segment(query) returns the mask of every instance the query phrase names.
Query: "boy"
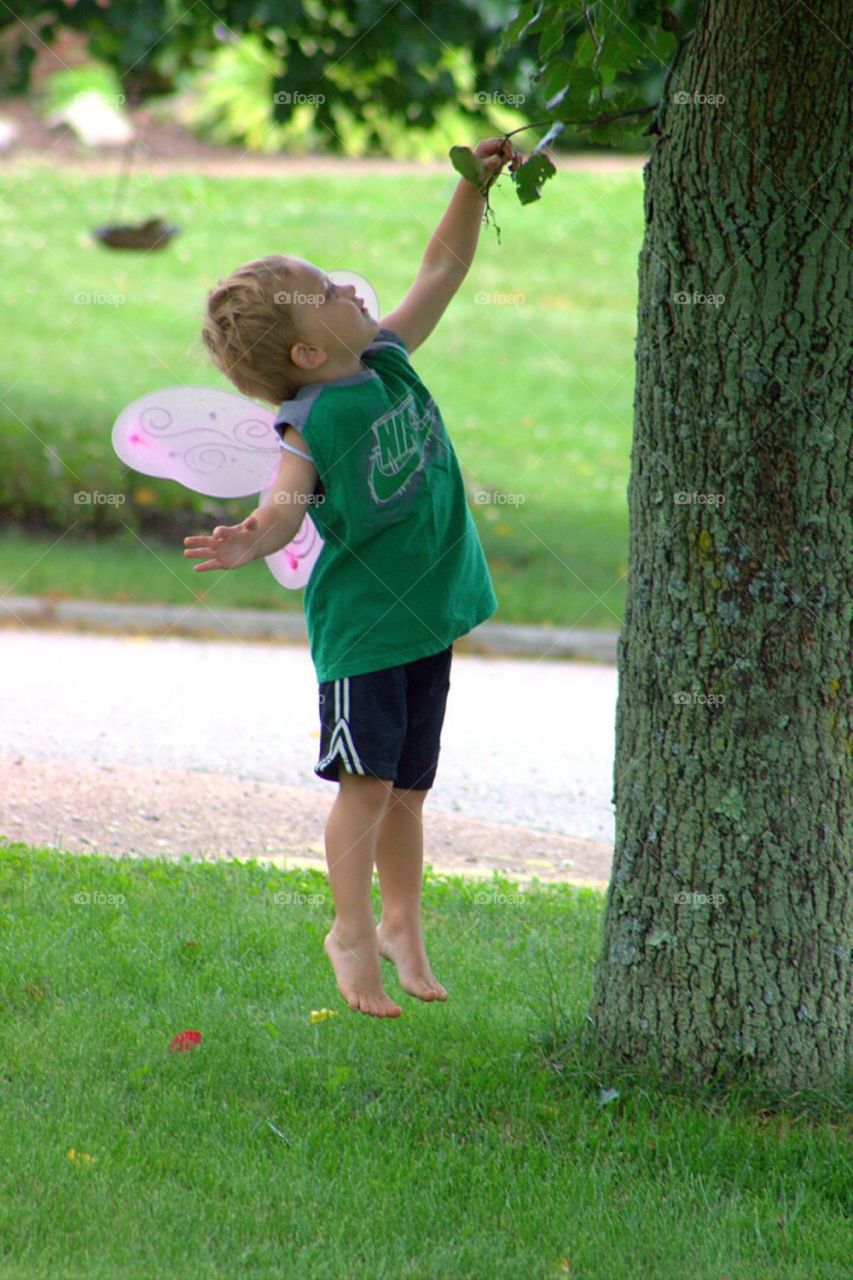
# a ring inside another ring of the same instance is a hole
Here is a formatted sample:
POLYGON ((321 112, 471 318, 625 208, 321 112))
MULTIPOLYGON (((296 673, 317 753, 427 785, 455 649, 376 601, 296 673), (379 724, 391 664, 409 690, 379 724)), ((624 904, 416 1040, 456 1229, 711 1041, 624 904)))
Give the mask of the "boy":
MULTIPOLYGON (((317 776, 338 782, 338 793, 325 826, 326 856, 337 917, 324 943, 341 994, 351 1009, 382 1018, 403 1013, 382 988, 379 955, 394 962, 403 990, 425 1001, 446 999, 446 990, 434 976, 425 952, 420 916, 423 851, 422 806, 436 773, 454 640, 492 615, 498 605, 479 538, 468 508, 459 467, 438 408, 407 359, 434 328, 468 271, 475 251, 485 202, 474 185, 462 178, 430 243, 415 282, 396 310, 377 322, 369 315, 353 285, 335 286, 317 266, 297 258, 274 256, 246 264, 209 293, 203 338, 216 365, 244 392, 279 406, 275 427, 284 451, 275 486, 265 502, 240 524, 185 538, 185 557, 208 557, 196 570, 231 569, 281 549, 296 535, 308 501, 325 543, 304 592, 306 619, 320 693, 321 737, 317 776), (376 927, 369 895, 374 860, 379 878, 383 916, 376 927)), ((475 148, 489 174, 522 158, 506 140, 493 137, 475 148)))

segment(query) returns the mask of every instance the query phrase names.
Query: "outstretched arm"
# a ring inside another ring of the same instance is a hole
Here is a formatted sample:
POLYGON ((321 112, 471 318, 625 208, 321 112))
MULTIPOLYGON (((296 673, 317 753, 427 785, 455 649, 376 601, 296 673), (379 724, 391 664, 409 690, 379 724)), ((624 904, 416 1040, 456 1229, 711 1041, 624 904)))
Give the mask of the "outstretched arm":
MULTIPOLYGON (((380 321, 381 325, 394 331, 404 340, 410 353, 423 342, 435 327, 467 274, 476 250, 486 201, 474 184, 463 178, 458 183, 447 209, 429 243, 415 281, 397 308, 380 321)), ((512 145, 503 138, 492 138, 479 143, 475 150, 490 175, 510 160, 516 163, 521 157, 512 145)))
MULTIPOLYGON (((217 526, 211 535, 192 535, 184 538, 186 558, 203 559, 203 563, 193 566, 196 572, 218 569, 233 569, 273 554, 287 545, 297 534, 305 515, 305 504, 313 493, 318 473, 313 461, 300 458, 288 451, 283 452, 274 485, 264 501, 245 520, 234 526, 217 526)), ((306 448, 303 439, 291 426, 287 430, 302 448, 306 448)))

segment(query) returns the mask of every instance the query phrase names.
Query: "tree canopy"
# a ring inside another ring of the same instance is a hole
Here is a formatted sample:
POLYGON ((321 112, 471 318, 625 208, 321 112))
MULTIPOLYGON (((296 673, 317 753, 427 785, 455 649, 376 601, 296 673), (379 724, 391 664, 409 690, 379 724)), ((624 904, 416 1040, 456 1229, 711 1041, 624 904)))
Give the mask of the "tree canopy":
MULTIPOLYGON (((529 120, 559 126, 545 142, 581 140, 618 147, 646 131, 660 96, 663 70, 695 25, 697 0, 616 0, 612 3, 528 2, 518 6, 505 0, 462 0, 450 6, 422 0, 400 5, 381 0, 359 0, 343 5, 312 0, 214 0, 190 7, 173 0, 69 0, 45 6, 35 0, 25 0, 0 18, 0 44, 5 52, 4 79, 8 90, 23 91, 39 42, 49 43, 62 26, 86 32, 91 54, 117 68, 129 96, 169 90, 179 69, 191 67, 198 54, 250 31, 277 54, 282 71, 274 79, 271 110, 282 121, 295 103, 310 100, 334 147, 334 108, 343 106, 361 121, 366 107, 376 107, 401 126, 431 127, 441 106, 453 101, 474 119, 488 119, 490 105, 510 104, 529 120), (469 92, 452 68, 452 50, 464 51, 476 79, 469 92)), ((524 190, 530 171, 520 179, 524 190)))

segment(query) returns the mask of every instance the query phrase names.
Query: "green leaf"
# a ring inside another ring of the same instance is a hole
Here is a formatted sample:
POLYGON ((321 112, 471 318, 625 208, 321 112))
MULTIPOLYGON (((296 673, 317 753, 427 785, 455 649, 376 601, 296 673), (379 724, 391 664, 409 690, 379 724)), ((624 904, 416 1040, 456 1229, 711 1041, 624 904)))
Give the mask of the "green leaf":
POLYGON ((584 32, 578 39, 575 48, 574 63, 575 68, 590 67, 596 55, 596 48, 588 32, 584 32))
POLYGON ((635 25, 640 23, 645 24, 652 24, 658 20, 658 0, 629 0, 628 7, 628 19, 635 25))
POLYGON ((520 42, 523 36, 534 30, 541 14, 541 7, 536 0, 528 0, 528 2, 521 5, 517 15, 503 32, 498 52, 503 54, 509 46, 520 42))
POLYGON ((534 152, 528 158, 512 175, 515 182, 518 195, 521 204, 529 204, 541 197, 541 188, 544 182, 555 175, 556 168, 544 152, 534 152))
POLYGON ((622 69, 645 62, 667 63, 677 44, 677 37, 657 28, 635 24, 631 26, 623 25, 610 36, 602 56, 611 65, 622 69))
POLYGON ((623 114, 629 112, 644 111, 652 104, 636 93, 629 90, 619 90, 606 98, 606 114, 623 114))
POLYGON ((566 20, 562 5, 557 5, 541 34, 538 49, 538 56, 541 61, 549 61, 557 56, 562 48, 565 37, 566 20))
POLYGON ((540 87, 546 99, 550 99, 558 93, 560 89, 565 89, 571 81, 573 74, 571 61, 564 58, 558 58, 549 64, 542 78, 540 87))
POLYGON ((658 28, 648 31, 647 47, 647 55, 662 64, 668 64, 676 50, 678 45, 678 36, 658 28))
POLYGON ((600 78, 597 72, 585 67, 576 67, 570 72, 569 79, 570 92, 571 96, 587 95, 600 88, 600 78))
POLYGON ((453 146, 449 152, 449 157, 455 169, 467 180, 479 188, 488 180, 489 176, 482 162, 468 146, 453 146))
POLYGON ((598 93, 592 91, 586 86, 575 86, 570 84, 567 94, 560 103, 555 115, 565 123, 571 124, 579 120, 587 120, 604 113, 602 104, 598 93))

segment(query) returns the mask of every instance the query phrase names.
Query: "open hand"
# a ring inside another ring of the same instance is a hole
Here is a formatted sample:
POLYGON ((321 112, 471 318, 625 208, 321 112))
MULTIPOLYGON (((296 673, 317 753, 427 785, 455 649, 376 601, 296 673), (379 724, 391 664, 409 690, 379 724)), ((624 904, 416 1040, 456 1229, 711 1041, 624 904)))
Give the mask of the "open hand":
POLYGON ((185 548, 183 555, 190 558, 211 557, 201 564, 194 566, 195 571, 236 568, 254 559, 258 540, 257 516, 251 515, 235 526, 217 526, 211 535, 192 535, 184 538, 185 548))

